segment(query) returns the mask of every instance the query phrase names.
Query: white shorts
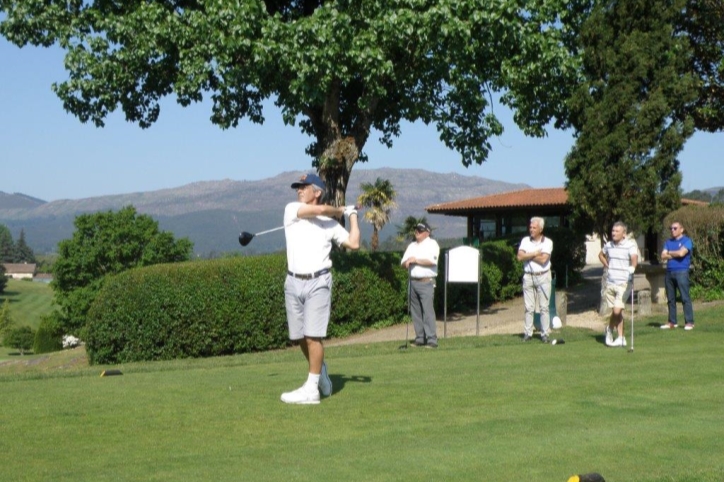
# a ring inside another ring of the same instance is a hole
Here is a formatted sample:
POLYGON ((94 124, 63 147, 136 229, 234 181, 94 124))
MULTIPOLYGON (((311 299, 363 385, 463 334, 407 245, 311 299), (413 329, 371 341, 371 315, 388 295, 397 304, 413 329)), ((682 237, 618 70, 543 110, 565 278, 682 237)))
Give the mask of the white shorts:
POLYGON ((624 308, 625 304, 623 298, 628 286, 627 284, 607 284, 605 290, 605 297, 607 304, 608 308, 624 308))
POLYGON ((285 282, 285 301, 290 340, 298 340, 305 337, 320 338, 326 337, 330 317, 331 307, 332 277, 330 272, 310 280, 301 280, 288 275, 285 282))

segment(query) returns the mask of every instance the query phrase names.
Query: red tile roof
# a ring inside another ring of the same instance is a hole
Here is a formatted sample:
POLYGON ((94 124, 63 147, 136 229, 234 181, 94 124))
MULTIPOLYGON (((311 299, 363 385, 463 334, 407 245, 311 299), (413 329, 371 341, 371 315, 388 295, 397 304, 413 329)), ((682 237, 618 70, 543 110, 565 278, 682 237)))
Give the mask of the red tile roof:
POLYGON ((554 207, 555 206, 566 206, 568 200, 567 191, 563 188, 542 188, 538 189, 527 189, 501 193, 458 201, 435 204, 425 207, 429 213, 438 213, 458 211, 466 211, 478 209, 505 208, 515 207, 540 206, 554 207))
MULTIPOLYGON (((434 204, 426 207, 426 211, 433 214, 451 213, 457 211, 484 210, 507 208, 540 207, 562 207, 567 205, 568 201, 567 191, 563 188, 539 188, 537 189, 526 189, 495 194, 486 196, 445 203, 434 204)), ((707 206, 707 202, 681 198, 681 205, 694 205, 707 206)))

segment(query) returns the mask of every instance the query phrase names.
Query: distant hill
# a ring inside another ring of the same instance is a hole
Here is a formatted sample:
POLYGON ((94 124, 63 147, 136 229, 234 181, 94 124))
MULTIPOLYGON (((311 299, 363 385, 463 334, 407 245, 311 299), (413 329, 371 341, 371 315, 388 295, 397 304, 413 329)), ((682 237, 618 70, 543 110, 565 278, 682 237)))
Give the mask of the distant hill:
POLYGON ((36 207, 45 203, 45 201, 41 200, 19 193, 10 194, 0 191, 0 210, 28 209, 36 207))
MULTIPOLYGON (((194 244, 196 254, 203 257, 226 252, 243 252, 249 254, 276 251, 284 248, 284 237, 281 231, 258 237, 247 247, 242 249, 236 240, 240 230, 257 232, 282 225, 283 207, 296 197, 290 186, 303 172, 285 172, 271 178, 257 181, 239 181, 229 180, 198 182, 172 189, 79 199, 46 202, 22 195, 0 193, 0 223, 8 225, 16 239, 20 229, 24 229, 28 245, 38 254, 56 251, 58 241, 71 237, 74 230, 73 221, 78 214, 119 209, 131 204, 141 213, 150 215, 159 221, 160 228, 174 233, 175 237, 188 237, 194 244)), ((408 216, 426 216, 435 229, 436 238, 464 237, 466 222, 464 218, 426 214, 425 207, 433 204, 531 187, 525 184, 514 184, 452 173, 443 174, 417 169, 381 169, 355 169, 352 173, 347 192, 348 203, 352 204, 359 194, 361 183, 374 181, 379 177, 390 181, 398 193, 398 209, 393 212, 391 223, 381 231, 382 240, 395 234, 396 228, 408 216)), ((363 239, 369 241, 371 234, 369 223, 362 222, 363 239)))

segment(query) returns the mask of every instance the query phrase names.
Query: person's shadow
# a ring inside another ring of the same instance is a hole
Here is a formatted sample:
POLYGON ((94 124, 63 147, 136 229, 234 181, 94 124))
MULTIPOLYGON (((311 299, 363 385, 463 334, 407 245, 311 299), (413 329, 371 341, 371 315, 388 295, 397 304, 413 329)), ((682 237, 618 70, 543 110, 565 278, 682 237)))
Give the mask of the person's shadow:
POLYGON ((368 376, 356 375, 347 376, 345 375, 331 374, 329 375, 333 385, 333 393, 337 393, 342 391, 347 383, 371 383, 372 377, 368 376))

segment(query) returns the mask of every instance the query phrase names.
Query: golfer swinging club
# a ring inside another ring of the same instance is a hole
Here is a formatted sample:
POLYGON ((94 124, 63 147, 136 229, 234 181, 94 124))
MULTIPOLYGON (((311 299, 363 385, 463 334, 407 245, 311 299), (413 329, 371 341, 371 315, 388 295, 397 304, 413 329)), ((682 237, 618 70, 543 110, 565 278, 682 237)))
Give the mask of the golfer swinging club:
POLYGON ((282 402, 293 404, 320 404, 320 396, 330 396, 332 392, 332 383, 328 375, 322 340, 326 335, 330 315, 332 292, 332 282, 330 252, 333 243, 356 251, 360 245, 360 234, 355 206, 338 207, 322 204, 326 186, 323 180, 311 172, 290 186, 297 191, 298 201, 289 203, 284 211, 284 225, 286 241, 288 272, 285 282, 285 300, 290 340, 298 341, 309 367, 307 380, 299 389, 281 394, 282 402), (334 218, 338 218, 348 215, 350 228, 349 234, 334 218))

